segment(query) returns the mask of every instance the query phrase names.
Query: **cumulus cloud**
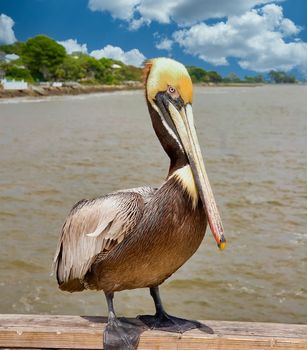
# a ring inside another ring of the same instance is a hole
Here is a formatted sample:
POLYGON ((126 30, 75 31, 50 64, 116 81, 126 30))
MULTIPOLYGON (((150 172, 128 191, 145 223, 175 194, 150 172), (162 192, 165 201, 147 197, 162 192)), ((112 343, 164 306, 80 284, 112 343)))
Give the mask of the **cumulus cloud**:
POLYGON ((170 23, 171 19, 171 15, 175 13, 179 5, 186 1, 178 0, 170 0, 166 1, 160 0, 141 0, 138 6, 134 9, 139 13, 141 17, 146 19, 150 21, 154 20, 161 23, 170 23))
POLYGON ((160 50, 165 50, 170 51, 172 49, 173 41, 169 39, 165 38, 163 39, 156 44, 156 48, 160 50))
POLYGON ((218 18, 239 15, 251 9, 256 6, 272 2, 272 0, 221 0, 217 1, 211 0, 167 0, 121 0, 117 1, 111 0, 89 0, 89 8, 94 11, 109 11, 114 18, 126 20, 134 27, 137 22, 138 27, 142 24, 154 21, 162 23, 170 23, 172 20, 181 25, 189 25, 211 18, 218 18))
POLYGON ((0 44, 11 44, 15 42, 16 40, 16 38, 13 30, 14 22, 12 18, 4 14, 1 14, 0 17, 0 44))
POLYGON ((89 8, 94 11, 108 11, 114 18, 118 18, 127 22, 129 29, 136 30, 145 24, 148 25, 153 21, 165 24, 172 22, 176 23, 180 28, 173 34, 172 40, 161 38, 156 42, 156 48, 169 51, 175 43, 179 44, 186 53, 196 56, 215 65, 227 65, 230 57, 236 58, 242 68, 263 72, 273 69, 289 70, 296 67, 307 73, 306 43, 295 37, 300 32, 301 28, 288 18, 284 18, 282 8, 279 4, 284 0, 201 0, 121 0, 117 1, 111 0, 89 0, 89 8), (213 25, 207 25, 206 20, 214 18, 218 21, 213 25))
MULTIPOLYGON (((256 6, 263 5, 267 4, 272 2, 272 0, 240 0, 230 1, 226 0, 218 1, 209 1, 202 2, 202 6, 201 10, 199 14, 197 12, 199 11, 193 11, 192 15, 188 21, 189 23, 204 20, 211 18, 219 18, 235 16, 239 16, 250 10, 256 6)), ((181 8, 180 15, 178 15, 182 22, 185 22, 184 17, 185 12, 188 11, 188 4, 185 4, 185 6, 181 8)), ((195 8, 198 0, 193 0, 195 8)), ((281 1, 280 0, 276 0, 275 2, 281 1)))
MULTIPOLYGON (((89 55, 98 59, 104 57, 119 60, 128 65, 141 66, 143 62, 146 58, 138 49, 133 49, 129 51, 123 51, 120 47, 108 45, 101 49, 91 51, 89 55)), ((87 44, 79 44, 76 39, 70 39, 63 41, 58 41, 58 43, 62 45, 66 50, 67 54, 71 54, 74 52, 81 52, 86 54, 88 53, 87 44)))
POLYGON ((132 17, 135 10, 135 6, 139 4, 140 0, 89 0, 88 7, 93 11, 102 11, 102 12, 106 11, 110 12, 113 17, 116 18, 127 20, 131 18, 132 17))
POLYGON ((99 59, 103 57, 110 58, 121 61, 122 62, 128 65, 138 66, 137 67, 141 66, 144 61, 147 58, 137 49, 133 49, 129 51, 124 51, 119 47, 114 46, 110 45, 108 45, 103 48, 99 50, 94 50, 89 54, 97 59, 99 59))
POLYGON ((64 47, 67 53, 67 54, 71 54, 74 52, 78 52, 87 53, 87 45, 85 44, 79 44, 76 39, 67 39, 69 40, 62 41, 58 41, 58 43, 64 47))
POLYGON ((138 30, 141 26, 145 25, 149 25, 151 21, 149 20, 147 20, 143 18, 139 18, 137 19, 133 19, 129 21, 129 29, 133 31, 138 30))
POLYGON ((285 36, 289 36, 298 34, 301 30, 301 28, 297 26, 290 20, 286 18, 285 18, 281 21, 280 26, 280 28, 283 33, 285 36))
POLYGON ((228 65, 228 57, 235 57, 242 68, 261 72, 265 72, 273 69, 289 70, 297 66, 304 71, 307 71, 307 43, 298 41, 290 42, 284 41, 287 36, 298 34, 300 30, 292 21, 283 17, 282 8, 275 4, 269 4, 259 9, 252 9, 239 16, 230 16, 226 21, 222 21, 212 25, 208 25, 205 23, 196 24, 188 29, 183 29, 176 31, 173 35, 174 40, 189 54, 197 56, 203 60, 216 65, 228 65))

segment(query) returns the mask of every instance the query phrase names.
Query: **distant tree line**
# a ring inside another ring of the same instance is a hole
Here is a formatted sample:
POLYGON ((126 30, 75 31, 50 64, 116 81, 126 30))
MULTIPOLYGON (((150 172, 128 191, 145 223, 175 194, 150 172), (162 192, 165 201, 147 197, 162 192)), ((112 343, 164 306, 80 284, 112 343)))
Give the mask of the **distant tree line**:
POLYGON ((191 77, 192 81, 195 83, 219 83, 223 81, 223 78, 215 71, 207 71, 199 67, 192 66, 188 66, 187 68, 191 77))
POLYGON ((273 83, 280 84, 285 83, 289 84, 293 83, 297 83, 295 76, 286 73, 282 71, 270 71, 266 79, 262 74, 258 74, 254 76, 245 76, 243 80, 235 73, 230 73, 224 78, 215 71, 207 71, 199 67, 191 66, 187 66, 188 70, 193 82, 196 83, 224 83, 228 84, 245 83, 256 84, 273 83))
POLYGON ((133 81, 141 81, 142 74, 141 69, 133 66, 128 66, 119 61, 106 58, 96 59, 88 55, 78 52, 71 54, 67 54, 65 48, 52 39, 44 35, 39 35, 24 42, 17 42, 13 44, 0 46, 0 52, 2 52, 0 64, 0 69, 4 71, 6 78, 17 79, 23 79, 28 82, 43 81, 77 81, 86 84, 119 84, 126 80, 133 81), (14 54, 20 57, 7 63, 4 58, 6 54, 14 54))
MULTIPOLYGON (((28 82, 47 81, 76 81, 85 84, 119 84, 125 81, 142 81, 142 72, 141 68, 126 65, 122 62, 107 58, 96 59, 86 54, 79 52, 75 52, 72 54, 67 54, 65 48, 54 40, 44 35, 38 35, 24 42, 17 42, 13 44, 0 46, 0 71, 2 70, 7 78, 19 80, 22 79, 28 82), (17 59, 7 62, 4 57, 8 54, 16 54, 17 59)), ((207 71, 199 67, 189 66, 187 68, 194 83, 278 83, 297 83, 296 78, 293 76, 281 71, 271 71, 266 80, 261 73, 254 76, 247 76, 242 80, 236 73, 230 73, 225 78, 215 71, 207 71)))
POLYGON ((269 74, 272 82, 280 84, 281 83, 288 83, 286 84, 296 83, 297 81, 294 75, 290 75, 282 71, 271 71, 269 74))

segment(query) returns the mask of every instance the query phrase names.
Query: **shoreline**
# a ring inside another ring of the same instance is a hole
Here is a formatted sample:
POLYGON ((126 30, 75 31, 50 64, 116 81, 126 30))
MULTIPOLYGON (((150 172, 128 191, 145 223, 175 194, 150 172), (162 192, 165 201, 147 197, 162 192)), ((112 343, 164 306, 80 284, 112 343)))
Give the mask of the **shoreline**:
POLYGON ((141 82, 140 84, 128 85, 98 85, 84 86, 80 85, 76 86, 72 86, 52 87, 32 86, 26 90, 8 90, 0 89, 0 99, 14 98, 21 97, 43 97, 54 96, 75 95, 88 94, 102 92, 110 92, 135 90, 139 90, 143 89, 143 85, 141 82))
MULTIPOLYGON (((144 89, 143 83, 137 83, 130 85, 75 85, 58 87, 46 86, 37 86, 33 85, 28 88, 30 89, 22 90, 8 90, 0 89, 0 100, 2 99, 24 97, 42 97, 57 96, 91 94, 91 93, 106 92, 126 91, 133 90, 140 90, 144 89)), ((226 83, 216 84, 196 83, 195 86, 198 87, 207 87, 211 88, 220 87, 240 87, 244 86, 249 87, 254 87, 264 85, 262 84, 248 84, 236 83, 224 84, 226 83)))
MULTIPOLYGON (((145 85, 142 83, 136 83, 131 85, 75 85, 58 87, 46 86, 30 86, 30 88, 26 90, 5 90, 0 88, 0 99, 6 99, 22 97, 38 97, 61 96, 69 95, 74 96, 78 95, 96 93, 124 91, 143 90, 145 85)), ((256 87, 267 86, 306 85, 304 84, 281 84, 239 83, 220 83, 216 84, 210 83, 197 83, 193 85, 196 87, 218 88, 221 87, 230 87, 234 88, 239 87, 246 87, 251 88, 256 87)))

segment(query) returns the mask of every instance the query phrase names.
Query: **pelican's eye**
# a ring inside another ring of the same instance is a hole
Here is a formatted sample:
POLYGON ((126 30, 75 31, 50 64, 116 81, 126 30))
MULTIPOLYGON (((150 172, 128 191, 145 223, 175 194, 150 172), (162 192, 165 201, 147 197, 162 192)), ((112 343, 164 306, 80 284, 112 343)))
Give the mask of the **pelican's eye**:
POLYGON ((168 87, 168 91, 170 94, 174 94, 176 91, 176 89, 174 87, 170 86, 168 87))
POLYGON ((176 90, 173 86, 168 86, 168 90, 167 91, 171 94, 175 94, 176 90))
POLYGON ((167 89, 168 94, 173 98, 178 98, 179 96, 179 94, 176 88, 170 85, 169 85, 167 89))

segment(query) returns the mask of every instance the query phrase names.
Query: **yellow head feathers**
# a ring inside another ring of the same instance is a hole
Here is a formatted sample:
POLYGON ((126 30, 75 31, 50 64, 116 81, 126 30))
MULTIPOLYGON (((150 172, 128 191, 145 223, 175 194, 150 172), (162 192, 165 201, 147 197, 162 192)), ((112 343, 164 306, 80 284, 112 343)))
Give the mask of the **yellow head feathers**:
POLYGON ((145 70, 147 70, 148 73, 146 86, 147 90, 147 96, 149 101, 152 102, 158 92, 166 91, 169 85, 176 88, 185 103, 192 103, 192 97, 193 91, 192 82, 188 72, 184 65, 174 60, 167 58, 157 58, 151 60, 147 62, 145 70))

